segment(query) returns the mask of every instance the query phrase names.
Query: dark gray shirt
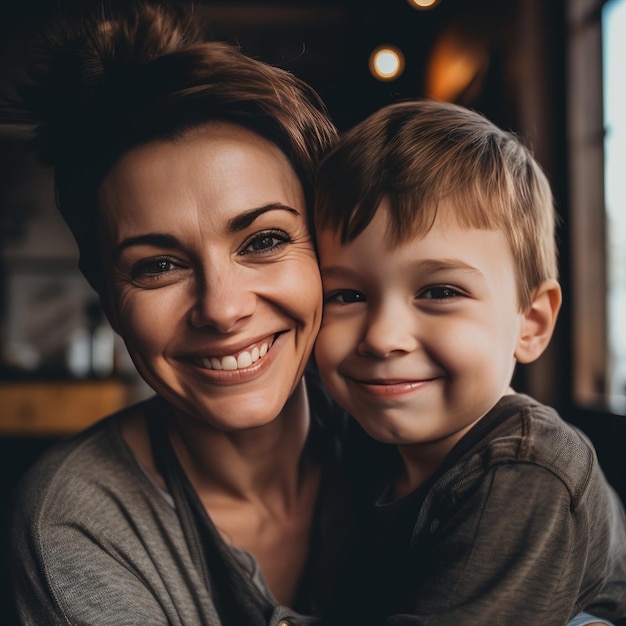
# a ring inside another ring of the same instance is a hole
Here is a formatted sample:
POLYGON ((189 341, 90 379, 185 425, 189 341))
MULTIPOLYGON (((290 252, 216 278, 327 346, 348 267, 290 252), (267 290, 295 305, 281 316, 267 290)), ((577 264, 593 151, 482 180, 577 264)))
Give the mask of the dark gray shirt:
POLYGON ((372 526, 365 529, 361 559, 356 565, 352 587, 345 592, 345 618, 355 619, 354 623, 396 626, 473 626, 477 624, 563 626, 581 610, 612 620, 626 617, 626 520, 621 502, 601 472, 593 447, 584 435, 563 421, 553 410, 522 394, 506 396, 451 451, 444 463, 425 485, 400 500, 393 499, 393 487, 386 486, 369 516, 372 526), (358 597, 371 599, 366 611, 357 618, 354 613, 358 597))

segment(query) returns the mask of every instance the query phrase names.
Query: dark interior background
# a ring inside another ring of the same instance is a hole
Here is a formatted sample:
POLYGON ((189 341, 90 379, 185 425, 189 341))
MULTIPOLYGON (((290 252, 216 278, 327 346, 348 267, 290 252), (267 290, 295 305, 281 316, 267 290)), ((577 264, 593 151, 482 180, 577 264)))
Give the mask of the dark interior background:
MULTIPOLYGON (((315 87, 325 101, 338 128, 345 130, 384 104, 405 98, 434 96, 433 72, 458 48, 471 60, 469 77, 458 89, 448 92, 451 99, 481 111, 500 126, 515 131, 530 142, 550 179, 563 222, 560 235, 562 276, 566 300, 551 350, 535 369, 520 370, 516 375, 516 387, 556 406, 567 419, 584 429, 596 445, 601 463, 610 481, 626 500, 626 457, 622 449, 626 433, 626 418, 576 407, 571 400, 571 315, 568 309, 568 286, 574 278, 569 273, 566 123, 566 0, 441 0, 433 10, 415 10, 407 0, 372 0, 296 1, 183 2, 177 2, 193 12, 214 38, 236 43, 248 54, 292 71, 315 87), (383 43, 395 44, 405 53, 406 65, 403 75, 394 82, 379 82, 368 71, 368 57, 373 49, 383 43)), ((62 9, 84 7, 88 2, 75 0, 4 0, 0 13, 0 88, 12 83, 20 75, 22 63, 27 58, 36 32, 62 9)), ((21 474, 55 438, 0 437, 0 501, 4 512, 9 495, 21 474)), ((18 231, 15 215, 7 216, 0 204, 0 245, 18 231)), ((13 161, 0 153, 0 186, 15 174, 13 161)), ((14 617, 2 611, 0 622, 8 625, 14 617)), ((0 581, 0 593, 6 594, 6 574, 0 581)), ((9 600, 3 595, 0 606, 9 607, 9 600)))

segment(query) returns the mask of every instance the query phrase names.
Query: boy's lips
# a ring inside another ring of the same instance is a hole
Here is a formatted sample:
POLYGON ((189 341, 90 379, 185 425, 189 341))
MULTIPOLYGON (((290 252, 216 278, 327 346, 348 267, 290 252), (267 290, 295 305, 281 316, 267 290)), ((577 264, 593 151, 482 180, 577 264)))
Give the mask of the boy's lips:
POLYGON ((374 396, 381 397, 396 396, 406 394, 422 388, 437 379, 437 377, 430 378, 410 379, 401 379, 397 378, 391 379, 362 379, 350 378, 351 382, 355 384, 367 393, 374 396))
POLYGON ((203 369, 221 371, 233 371, 247 368, 254 363, 265 356, 274 343, 277 335, 273 335, 263 340, 251 344, 244 349, 235 351, 229 354, 195 357, 191 358, 192 362, 203 369))

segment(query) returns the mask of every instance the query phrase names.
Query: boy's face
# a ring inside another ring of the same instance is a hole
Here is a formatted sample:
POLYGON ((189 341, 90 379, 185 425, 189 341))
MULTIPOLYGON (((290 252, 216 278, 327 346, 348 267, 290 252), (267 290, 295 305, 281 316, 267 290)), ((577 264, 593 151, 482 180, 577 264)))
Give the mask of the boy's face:
POLYGON ((519 311, 514 266, 508 244, 503 232, 460 228, 449 209, 443 203, 432 229, 426 234, 394 247, 386 240, 387 210, 384 200, 369 227, 353 241, 342 246, 334 232, 321 231, 318 240, 324 291, 323 325, 316 344, 316 356, 325 384, 334 398, 360 422, 369 435, 383 442, 402 445, 434 443, 444 456, 466 431, 508 391, 515 363, 515 355, 524 317, 519 311))

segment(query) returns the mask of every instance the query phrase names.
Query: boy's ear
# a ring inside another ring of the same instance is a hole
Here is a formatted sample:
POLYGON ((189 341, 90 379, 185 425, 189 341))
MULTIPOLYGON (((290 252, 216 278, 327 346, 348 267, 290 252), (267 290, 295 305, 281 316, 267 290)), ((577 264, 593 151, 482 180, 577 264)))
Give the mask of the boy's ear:
POLYGON ((535 290, 530 308, 524 315, 515 354, 516 360, 520 363, 529 363, 539 358, 548 345, 553 333, 562 300, 561 288, 557 280, 547 279, 535 290))

